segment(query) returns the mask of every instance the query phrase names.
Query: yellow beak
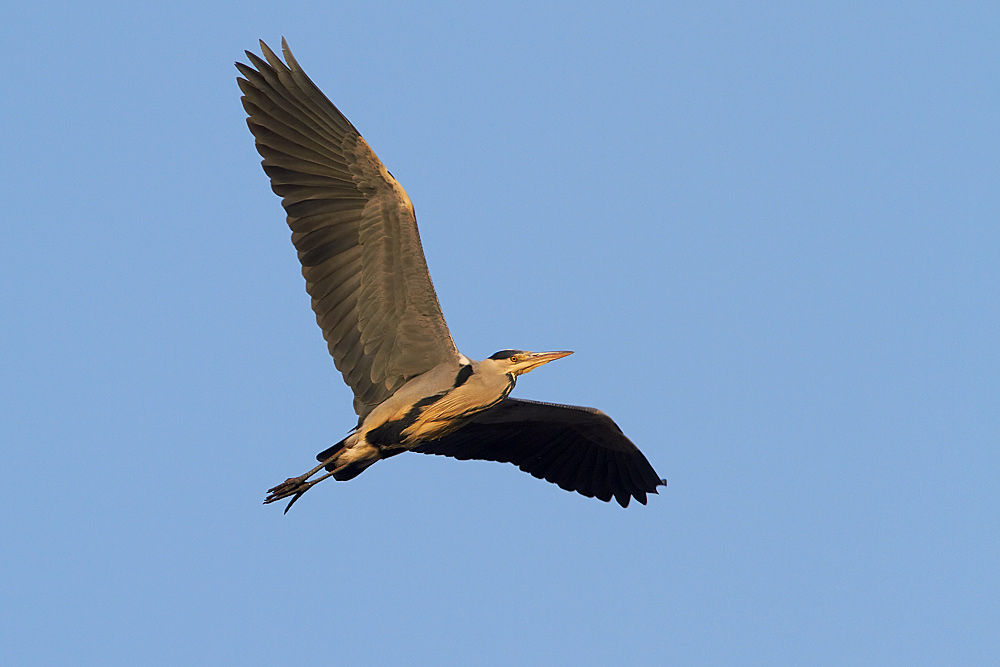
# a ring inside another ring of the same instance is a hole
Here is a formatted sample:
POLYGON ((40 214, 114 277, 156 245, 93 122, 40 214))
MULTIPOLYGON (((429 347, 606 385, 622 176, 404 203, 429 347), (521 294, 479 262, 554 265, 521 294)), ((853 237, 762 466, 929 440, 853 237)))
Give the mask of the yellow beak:
POLYGON ((540 366, 560 358, 573 354, 573 351, 555 351, 549 352, 530 353, 530 356, 522 363, 526 364, 520 373, 526 373, 540 366))

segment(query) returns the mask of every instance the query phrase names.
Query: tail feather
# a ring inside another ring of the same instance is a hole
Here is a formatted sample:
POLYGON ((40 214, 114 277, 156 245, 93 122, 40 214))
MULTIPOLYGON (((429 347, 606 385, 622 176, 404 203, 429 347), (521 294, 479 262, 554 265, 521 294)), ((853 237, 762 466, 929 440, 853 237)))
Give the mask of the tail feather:
POLYGON ((374 461, 366 461, 364 462, 354 462, 340 467, 339 469, 334 466, 337 464, 327 464, 326 469, 332 472, 335 480, 340 481, 347 481, 355 478, 367 469, 374 461))
MULTIPOLYGON (((340 451, 345 446, 346 438, 316 455, 316 460, 320 462, 326 461, 340 451)), ((331 467, 326 469, 331 470, 331 467)))

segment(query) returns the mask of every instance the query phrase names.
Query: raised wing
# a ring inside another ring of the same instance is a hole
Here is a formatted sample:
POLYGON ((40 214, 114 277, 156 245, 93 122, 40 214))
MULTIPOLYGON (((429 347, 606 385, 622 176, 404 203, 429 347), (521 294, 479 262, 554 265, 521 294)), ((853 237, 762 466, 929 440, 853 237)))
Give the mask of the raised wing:
POLYGON ((497 405, 480 413, 466 425, 445 437, 423 443, 412 451, 449 456, 462 460, 477 459, 512 463, 535 477, 548 480, 566 490, 607 501, 614 497, 622 507, 627 507, 632 496, 644 505, 647 493, 655 493, 658 486, 667 484, 656 473, 646 458, 607 415, 596 409, 507 398, 497 405))
POLYGON ((282 39, 284 63, 261 41, 261 49, 266 61, 247 51, 252 66, 235 64, 244 78, 238 78, 248 123, 275 193, 281 196, 317 320, 336 365, 355 394, 354 408, 362 419, 410 378, 448 361, 456 360, 459 355, 446 325, 427 268, 418 233, 413 206, 403 188, 392 177, 354 127, 307 77, 282 39))

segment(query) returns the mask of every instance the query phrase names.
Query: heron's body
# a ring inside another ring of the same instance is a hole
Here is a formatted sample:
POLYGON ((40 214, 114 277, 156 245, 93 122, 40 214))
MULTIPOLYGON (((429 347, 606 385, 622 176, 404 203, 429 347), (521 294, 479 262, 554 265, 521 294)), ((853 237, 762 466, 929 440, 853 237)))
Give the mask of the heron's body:
POLYGON ((356 430, 340 443, 319 455, 331 472, 348 464, 342 473, 333 474, 336 479, 348 479, 376 461, 412 448, 422 442, 439 438, 458 429, 477 413, 506 398, 515 385, 515 378, 511 373, 479 372, 483 363, 464 358, 458 363, 440 365, 408 381, 389 398, 367 415, 356 430))
POLYGON ((607 502, 613 496, 624 507, 632 496, 643 503, 663 483, 645 458, 610 418, 597 410, 507 398, 520 375, 571 352, 537 353, 506 349, 478 362, 461 354, 451 338, 429 276, 410 199, 353 126, 304 74, 283 41, 284 63, 261 42, 266 61, 247 51, 254 68, 237 63, 249 124, 274 191, 282 197, 314 310, 336 365, 353 391, 358 425, 346 438, 317 455, 320 465, 271 489, 266 502, 292 497, 289 506, 317 482, 331 476, 341 481, 353 478, 377 461, 405 451, 512 462, 534 475, 607 502))

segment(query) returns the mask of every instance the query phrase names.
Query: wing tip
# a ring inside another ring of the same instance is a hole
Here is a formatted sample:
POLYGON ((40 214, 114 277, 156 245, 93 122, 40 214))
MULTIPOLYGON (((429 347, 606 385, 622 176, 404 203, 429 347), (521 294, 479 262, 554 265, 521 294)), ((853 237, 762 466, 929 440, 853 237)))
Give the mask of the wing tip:
MULTIPOLYGON (((664 478, 657 478, 657 482, 651 488, 643 490, 638 490, 632 493, 636 499, 640 504, 645 505, 647 504, 647 494, 655 494, 659 495, 658 488, 659 486, 667 487, 667 480, 664 478)), ((622 506, 624 507, 628 505, 627 504, 622 506)))
POLYGON ((283 35, 281 38, 281 48, 286 61, 291 67, 295 60, 288 45, 286 38, 283 35))

